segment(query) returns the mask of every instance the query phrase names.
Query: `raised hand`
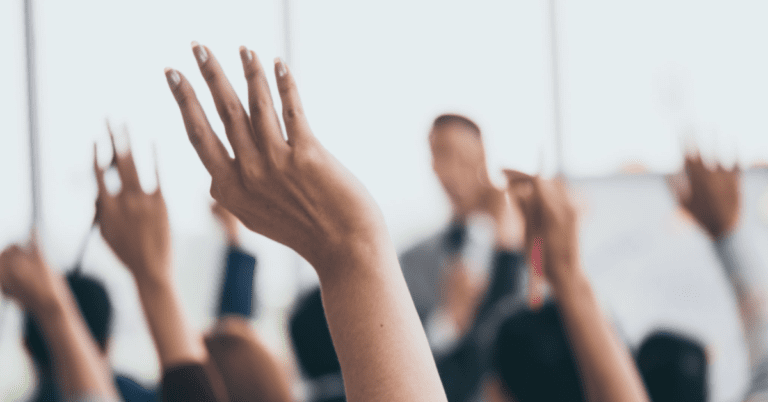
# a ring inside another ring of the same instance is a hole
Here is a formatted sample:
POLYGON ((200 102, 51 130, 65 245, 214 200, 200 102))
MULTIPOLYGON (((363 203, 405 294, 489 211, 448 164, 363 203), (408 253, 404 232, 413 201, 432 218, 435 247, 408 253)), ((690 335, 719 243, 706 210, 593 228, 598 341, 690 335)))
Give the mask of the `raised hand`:
MULTIPOLYGON (((323 275, 324 267, 348 254, 350 245, 367 244, 386 233, 381 213, 365 189, 314 137, 306 120, 293 77, 285 64, 278 59, 275 64, 275 73, 282 103, 287 139, 283 137, 264 72, 254 52, 241 47, 240 54, 248 87, 250 116, 243 107, 217 61, 208 48, 194 43, 193 50, 201 71, 207 82, 234 153, 231 158, 209 124, 190 84, 182 74, 172 69, 166 69, 167 79, 180 108, 189 137, 204 165, 212 176, 211 195, 250 229, 295 249, 323 275)), ((366 252, 364 247, 354 252, 366 252)))
POLYGON ((0 254, 0 288, 5 295, 19 303, 23 308, 35 313, 48 309, 55 304, 57 280, 60 280, 47 266, 34 242, 31 246, 23 247, 16 245, 10 246, 0 254))
POLYGON ((264 72, 254 52, 241 47, 240 54, 248 86, 249 114, 245 110, 209 49, 193 42, 193 50, 202 74, 207 82, 234 153, 232 159, 212 130, 189 82, 176 70, 166 68, 166 78, 179 106, 191 142, 212 177, 211 195, 248 228, 294 249, 314 267, 320 278, 323 301, 330 330, 343 372, 347 401, 442 401, 446 399, 428 343, 398 264, 397 257, 379 208, 356 178, 322 147, 310 130, 301 105, 293 77, 285 64, 278 59, 275 64, 275 74, 280 95, 287 138, 283 136, 274 108, 264 72))
POLYGON ((63 278, 50 270, 34 240, 26 248, 14 244, 0 253, 0 287, 2 293, 15 300, 32 314, 44 337, 47 346, 51 354, 56 383, 65 400, 115 400, 117 395, 111 375, 85 322, 70 291, 63 278))
MULTIPOLYGON (((163 277, 168 280, 171 254, 170 231, 166 206, 159 185, 153 193, 148 194, 142 189, 130 149, 121 154, 115 150, 115 162, 122 186, 118 194, 109 194, 104 181, 104 169, 99 166, 96 156, 96 149, 94 145, 94 166, 98 187, 97 212, 96 218, 100 226, 101 233, 107 243, 120 260, 125 264, 138 279, 163 277)), ((110 134, 114 148, 114 136, 110 129, 110 134)))
POLYGON ((524 212, 526 223, 526 247, 531 254, 534 265, 539 265, 552 288, 579 367, 583 383, 589 400, 604 401, 648 401, 642 381, 627 348, 620 340, 601 310, 587 277, 582 269, 579 254, 576 210, 570 200, 564 183, 560 180, 545 180, 516 171, 506 170, 511 195, 524 212))
POLYGON ((569 273, 563 271, 571 269, 579 264, 577 222, 576 211, 569 198, 564 183, 560 180, 546 180, 520 172, 506 169, 504 172, 508 179, 511 197, 515 200, 525 215, 526 229, 526 249, 530 252, 535 254, 533 259, 535 267, 540 269, 550 283, 554 284, 569 273))
POLYGON ((698 152, 685 156, 685 172, 682 182, 670 180, 671 187, 681 206, 691 213, 701 226, 715 239, 734 229, 738 223, 740 210, 740 172, 738 167, 728 170, 718 163, 715 167, 711 168, 706 166, 698 152))

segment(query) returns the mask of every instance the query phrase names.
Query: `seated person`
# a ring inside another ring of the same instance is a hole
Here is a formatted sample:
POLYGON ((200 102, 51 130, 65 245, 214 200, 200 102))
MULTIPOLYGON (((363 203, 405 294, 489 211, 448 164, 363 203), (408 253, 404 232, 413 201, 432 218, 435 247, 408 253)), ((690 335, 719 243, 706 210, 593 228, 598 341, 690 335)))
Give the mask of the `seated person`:
POLYGON ((707 373, 708 369, 705 351, 701 343, 694 339, 683 335, 666 331, 657 331, 645 338, 638 350, 636 356, 637 366, 641 373, 651 399, 655 402, 707 402, 707 373))
POLYGON ((257 260, 240 246, 239 229, 240 224, 236 217, 217 202, 212 207, 212 211, 224 230, 227 243, 226 263, 223 274, 222 286, 218 304, 217 319, 212 330, 205 336, 205 343, 216 371, 220 373, 230 399, 234 401, 287 402, 293 400, 289 379, 284 367, 259 337, 251 324, 254 314, 254 278, 257 260))
POLYGON ((320 289, 316 288, 300 297, 289 319, 289 331, 296 359, 307 382, 308 402, 346 402, 341 368, 334 348, 323 308, 320 289))
MULTIPOLYGON (((69 273, 66 277, 67 283, 74 297, 78 307, 98 347, 105 364, 108 364, 108 355, 113 317, 112 304, 107 290, 99 280, 80 273, 69 273)), ((32 401, 53 401, 60 400, 54 381, 50 355, 48 348, 40 330, 31 314, 25 313, 23 337, 25 346, 33 361, 38 377, 39 386, 32 401)), ((159 395, 156 391, 144 388, 131 379, 123 375, 115 374, 115 383, 120 394, 125 401, 159 401, 159 395)))
POLYGON ((570 201, 564 183, 559 180, 545 180, 514 171, 505 171, 509 180, 511 194, 524 212, 526 227, 526 250, 535 269, 540 269, 551 287, 553 299, 538 311, 523 310, 511 315, 501 323, 495 343, 494 364, 499 383, 489 389, 499 391, 490 395, 497 400, 521 402, 532 401, 647 401, 648 397, 640 376, 628 350, 620 340, 601 310, 580 262, 576 212, 570 201))
POLYGON ((173 278, 170 228, 166 206, 161 190, 158 172, 158 187, 153 193, 147 193, 142 188, 130 148, 119 154, 115 148, 114 134, 110 131, 113 145, 114 161, 121 183, 120 191, 114 195, 108 191, 104 179, 104 169, 99 165, 94 145, 94 167, 98 189, 96 220, 103 238, 114 253, 125 265, 134 278, 139 296, 160 361, 162 376, 161 385, 163 401, 222 402, 229 399, 222 379, 211 363, 202 335, 192 328, 185 315, 173 278))
POLYGON ((719 165, 707 166, 697 152, 685 157, 683 181, 672 181, 673 189, 680 205, 692 215, 713 241, 713 245, 736 297, 747 346, 751 375, 749 387, 744 396, 743 401, 761 401, 768 400, 768 299, 765 294, 768 287, 768 266, 745 228, 746 223, 740 221, 741 208, 740 173, 738 167, 728 170, 719 165))
POLYGON ((23 247, 16 245, 6 248, 0 255, 0 289, 2 293, 17 302, 21 308, 30 313, 39 327, 45 344, 48 348, 47 373, 40 373, 51 377, 40 379, 46 382, 38 394, 43 396, 58 395, 63 401, 82 402, 117 401, 119 397, 107 365, 100 354, 96 343, 91 335, 68 285, 63 277, 49 269, 37 244, 34 232, 29 246, 23 247))

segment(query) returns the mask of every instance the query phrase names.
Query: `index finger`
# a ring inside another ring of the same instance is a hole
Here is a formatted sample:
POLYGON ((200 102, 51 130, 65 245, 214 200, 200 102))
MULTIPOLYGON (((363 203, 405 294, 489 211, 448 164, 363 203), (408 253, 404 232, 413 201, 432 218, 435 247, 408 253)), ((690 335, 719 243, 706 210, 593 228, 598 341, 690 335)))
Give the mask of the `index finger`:
MULTIPOLYGON (((141 186, 137 171, 130 147, 121 155, 118 152, 115 142, 115 136, 109 123, 107 123, 107 127, 110 137, 114 154, 114 160, 116 164, 118 172, 123 189, 127 189, 133 191, 141 190, 141 186)), ((126 139, 127 141, 127 133, 125 133, 126 139)))
POLYGON ((176 100, 182 115, 185 126, 189 139, 205 167, 214 178, 226 175, 230 169, 231 159, 226 149, 213 131, 191 85, 183 75, 174 69, 166 68, 165 73, 169 86, 176 100))

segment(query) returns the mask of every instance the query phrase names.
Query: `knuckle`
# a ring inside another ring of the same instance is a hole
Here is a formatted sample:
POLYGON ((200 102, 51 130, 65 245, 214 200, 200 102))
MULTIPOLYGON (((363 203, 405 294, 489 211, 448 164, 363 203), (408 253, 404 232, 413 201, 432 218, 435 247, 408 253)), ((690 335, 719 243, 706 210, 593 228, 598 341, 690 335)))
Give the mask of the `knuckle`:
POLYGON ((249 183, 257 182, 261 180, 263 176, 263 171, 257 167, 251 164, 248 164, 241 167, 242 177, 245 185, 249 183))
POLYGON ((215 80, 217 76, 217 72, 213 69, 206 65, 205 67, 201 69, 201 73, 205 80, 208 81, 213 81, 215 80))
POLYGON ((242 117, 243 113, 242 106, 238 103, 230 101, 226 101, 222 106, 220 110, 221 119, 225 126, 233 124, 237 120, 242 117))

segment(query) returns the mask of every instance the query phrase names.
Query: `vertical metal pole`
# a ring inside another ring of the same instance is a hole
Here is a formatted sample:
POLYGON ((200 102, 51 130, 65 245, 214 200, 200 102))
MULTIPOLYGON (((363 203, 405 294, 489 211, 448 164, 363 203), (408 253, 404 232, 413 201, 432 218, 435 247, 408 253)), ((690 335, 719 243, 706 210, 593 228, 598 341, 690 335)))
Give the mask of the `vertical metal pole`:
MULTIPOLYGON (((35 71, 34 27, 33 22, 34 17, 32 0, 24 0, 25 37, 26 53, 27 81, 28 119, 28 130, 29 140, 32 208, 31 225, 32 230, 30 232, 33 236, 37 236, 41 221, 41 198, 39 184, 40 174, 38 136, 37 105, 35 71)), ((9 303, 5 298, 0 306, 0 339, 2 339, 9 303)))
POLYGON ((551 55, 552 89, 553 107, 553 123, 555 147, 556 166, 556 170, 558 177, 564 175, 564 154, 561 109, 560 77, 559 56, 557 26, 557 15, 556 0, 549 0, 550 37, 551 55))
POLYGON ((40 229, 42 213, 40 183, 39 137, 38 139, 38 132, 36 66, 35 51, 33 0, 24 0, 24 6, 25 28, 26 52, 27 82, 28 118, 28 125, 31 184, 32 210, 32 225, 33 233, 40 229))

